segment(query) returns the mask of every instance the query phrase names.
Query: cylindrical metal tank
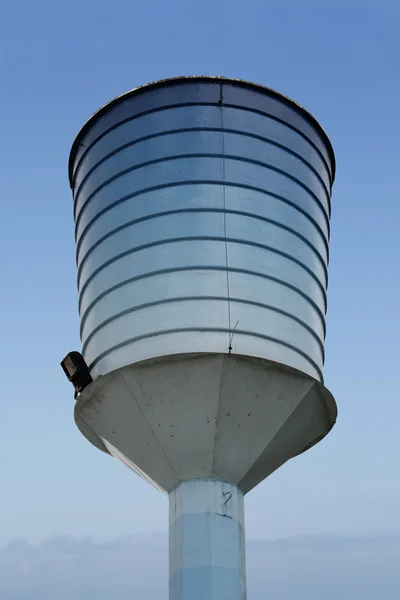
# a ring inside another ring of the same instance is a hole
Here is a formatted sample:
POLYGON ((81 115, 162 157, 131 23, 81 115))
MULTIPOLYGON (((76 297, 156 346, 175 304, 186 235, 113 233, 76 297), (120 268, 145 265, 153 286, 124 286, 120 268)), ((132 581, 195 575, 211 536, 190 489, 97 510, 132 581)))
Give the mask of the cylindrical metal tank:
POLYGON ((83 127, 72 147, 69 170, 75 210, 80 318, 84 359, 65 371, 74 377, 79 395, 75 407, 75 422, 91 444, 112 455, 170 497, 170 600, 246 600, 244 528, 244 495, 288 460, 319 442, 333 428, 337 413, 335 400, 323 384, 325 321, 331 187, 336 169, 333 152, 325 132, 303 108, 272 90, 247 82, 217 77, 184 77, 155 83, 131 91, 103 107, 83 127))
POLYGON ((295 368, 322 382, 323 376, 326 296, 331 185, 335 169, 333 152, 327 136, 315 120, 301 107, 272 90, 242 81, 204 77, 185 77, 153 83, 125 94, 102 108, 87 122, 76 139, 70 156, 70 179, 75 205, 79 300, 83 354, 94 378, 126 365, 161 356, 184 353, 231 353, 269 359, 295 368))

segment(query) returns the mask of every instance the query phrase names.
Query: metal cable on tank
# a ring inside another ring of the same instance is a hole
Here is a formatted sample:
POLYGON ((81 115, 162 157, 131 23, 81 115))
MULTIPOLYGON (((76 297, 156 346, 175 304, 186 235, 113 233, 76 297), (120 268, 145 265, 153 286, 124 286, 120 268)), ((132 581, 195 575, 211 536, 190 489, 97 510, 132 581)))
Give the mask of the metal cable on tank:
POLYGON ((224 126, 223 103, 223 83, 220 86, 220 95, 218 105, 219 103, 221 114, 221 131, 222 153, 222 185, 223 203, 224 239, 226 268, 227 293, 228 313, 228 351, 230 355, 232 351, 231 321, 230 291, 229 280, 228 255, 227 234, 226 211, 226 207, 225 166, 225 141, 224 126))

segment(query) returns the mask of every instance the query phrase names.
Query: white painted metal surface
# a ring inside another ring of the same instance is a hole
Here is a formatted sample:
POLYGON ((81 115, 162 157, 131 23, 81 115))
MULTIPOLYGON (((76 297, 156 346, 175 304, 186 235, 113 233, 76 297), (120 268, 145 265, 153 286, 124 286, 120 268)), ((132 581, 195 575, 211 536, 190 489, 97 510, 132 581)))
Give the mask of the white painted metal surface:
POLYGON ((245 547, 244 524, 244 494, 234 485, 213 480, 198 479, 184 482, 172 491, 169 498, 170 564, 170 600, 246 600, 245 547))
POLYGON ((323 376, 330 200, 334 163, 329 142, 317 123, 303 110, 275 92, 229 80, 183 79, 139 90, 104 109, 86 125, 71 156, 71 183, 74 195, 77 244, 78 275, 83 353, 94 378, 129 364, 169 354, 200 352, 233 353, 270 359, 294 367, 321 381, 323 376))

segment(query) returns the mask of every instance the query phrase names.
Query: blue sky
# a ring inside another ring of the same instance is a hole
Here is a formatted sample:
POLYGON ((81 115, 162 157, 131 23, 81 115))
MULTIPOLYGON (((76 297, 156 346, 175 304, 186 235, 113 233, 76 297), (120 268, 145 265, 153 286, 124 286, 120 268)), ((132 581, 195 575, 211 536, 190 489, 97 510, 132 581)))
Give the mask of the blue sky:
MULTIPOLYGON (((340 418, 333 432, 320 445, 285 466, 246 497, 248 543, 307 535, 368 537, 368 548, 376 542, 377 570, 381 567, 379 538, 400 533, 400 519, 398 362, 399 316, 398 224, 400 215, 398 185, 400 121, 398 115, 400 47, 398 32, 400 5, 392 0, 280 1, 257 0, 190 3, 182 1, 74 0, 67 2, 15 0, 2 6, 0 23, 2 212, 0 227, 2 294, 1 334, 2 416, 0 423, 1 505, 0 547, 22 538, 33 544, 36 553, 54 537, 91 538, 95 543, 111 543, 121 536, 166 535, 167 500, 119 464, 91 447, 74 426, 72 390, 59 367, 59 361, 70 349, 79 349, 79 335, 71 194, 68 186, 67 163, 70 146, 81 125, 102 104, 130 88, 161 78, 185 74, 212 74, 243 78, 272 87, 300 102, 320 121, 333 143, 337 160, 337 178, 334 186, 325 381, 337 398, 340 418)), ((32 598, 16 588, 6 598, 32 598)), ((17 558, 24 566, 24 551, 17 545, 17 558)), ((256 574, 255 558, 248 570, 256 574)))

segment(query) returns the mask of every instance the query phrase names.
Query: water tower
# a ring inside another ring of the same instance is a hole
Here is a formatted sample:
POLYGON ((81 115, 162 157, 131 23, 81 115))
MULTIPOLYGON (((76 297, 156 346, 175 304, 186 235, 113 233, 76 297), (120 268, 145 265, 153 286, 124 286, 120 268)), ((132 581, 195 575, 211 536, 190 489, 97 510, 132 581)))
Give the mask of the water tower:
POLYGON ((312 116, 293 101, 268 88, 243 81, 217 77, 182 77, 152 83, 116 98, 93 115, 78 134, 71 151, 69 173, 74 199, 82 353, 71 353, 61 363, 76 389, 75 421, 84 436, 99 449, 114 456, 170 497, 170 600, 243 600, 246 596, 244 532, 244 495, 289 459, 318 443, 333 427, 337 413, 335 401, 323 384, 325 323, 331 189, 335 170, 334 153, 325 132, 312 116))

